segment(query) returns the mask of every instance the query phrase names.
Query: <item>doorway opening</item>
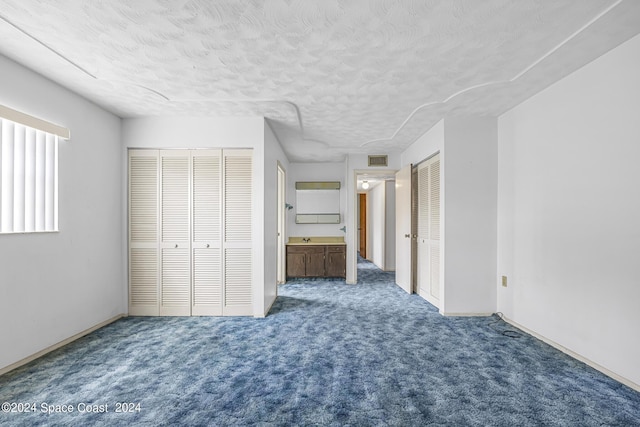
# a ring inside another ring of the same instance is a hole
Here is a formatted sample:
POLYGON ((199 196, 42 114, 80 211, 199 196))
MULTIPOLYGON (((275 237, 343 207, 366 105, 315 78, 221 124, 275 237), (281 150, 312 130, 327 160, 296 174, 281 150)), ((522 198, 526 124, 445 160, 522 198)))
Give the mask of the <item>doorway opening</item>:
POLYGON ((358 255, 371 262, 378 268, 387 272, 395 272, 395 171, 386 170, 382 171, 356 171, 356 227, 355 244, 356 260, 358 255))

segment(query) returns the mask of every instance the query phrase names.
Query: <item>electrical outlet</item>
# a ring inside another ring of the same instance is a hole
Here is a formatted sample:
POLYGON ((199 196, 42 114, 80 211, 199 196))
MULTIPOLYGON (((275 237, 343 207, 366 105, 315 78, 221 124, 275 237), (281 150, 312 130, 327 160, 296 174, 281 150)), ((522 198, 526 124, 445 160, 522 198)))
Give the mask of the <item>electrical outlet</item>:
POLYGON ((501 276, 501 282, 503 287, 507 287, 507 276, 501 276))

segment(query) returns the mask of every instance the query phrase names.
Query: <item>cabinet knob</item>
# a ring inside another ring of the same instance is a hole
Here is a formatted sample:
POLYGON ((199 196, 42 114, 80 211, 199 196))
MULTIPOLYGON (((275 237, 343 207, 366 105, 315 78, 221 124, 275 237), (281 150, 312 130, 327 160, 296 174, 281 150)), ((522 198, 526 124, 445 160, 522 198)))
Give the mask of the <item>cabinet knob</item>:
POLYGON ((206 248, 209 248, 210 246, 210 244, 206 244, 206 248))
POLYGON ((410 236, 410 234, 405 234, 405 238, 409 238, 410 236))
POLYGON ((175 244, 175 248, 178 248, 178 244, 175 244))

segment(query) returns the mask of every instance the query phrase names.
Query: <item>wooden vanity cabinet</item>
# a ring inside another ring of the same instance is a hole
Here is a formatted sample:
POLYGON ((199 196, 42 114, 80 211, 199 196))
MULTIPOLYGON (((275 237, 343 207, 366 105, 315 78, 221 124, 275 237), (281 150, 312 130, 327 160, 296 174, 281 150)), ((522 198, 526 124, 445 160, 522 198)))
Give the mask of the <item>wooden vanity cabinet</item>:
POLYGON ((346 251, 344 245, 287 245, 287 254, 286 258, 287 264, 287 277, 345 277, 346 269, 346 251))

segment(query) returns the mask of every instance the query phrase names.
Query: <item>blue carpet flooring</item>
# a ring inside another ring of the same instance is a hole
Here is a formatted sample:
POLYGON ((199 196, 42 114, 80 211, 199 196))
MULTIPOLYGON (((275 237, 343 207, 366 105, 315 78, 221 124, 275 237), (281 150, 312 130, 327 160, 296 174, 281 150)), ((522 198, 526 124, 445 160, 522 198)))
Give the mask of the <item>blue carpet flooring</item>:
POLYGON ((528 335, 510 339, 499 332, 508 326, 498 323, 491 326, 492 318, 445 318, 419 296, 406 294, 393 284, 394 274, 382 272, 366 261, 359 262, 359 284, 347 286, 343 280, 293 280, 279 287, 279 297, 266 319, 193 317, 189 318, 124 318, 32 363, 0 377, 0 402, 29 403, 34 412, 22 413, 0 412, 0 426, 56 425, 151 426, 211 425, 222 426, 425 426, 640 426, 640 394, 622 385, 528 335), (43 410, 62 410, 62 405, 71 405, 72 413, 47 413, 43 410), (119 408, 132 412, 116 412, 118 403, 133 403, 119 408), (86 412, 87 408, 105 412, 86 412))

